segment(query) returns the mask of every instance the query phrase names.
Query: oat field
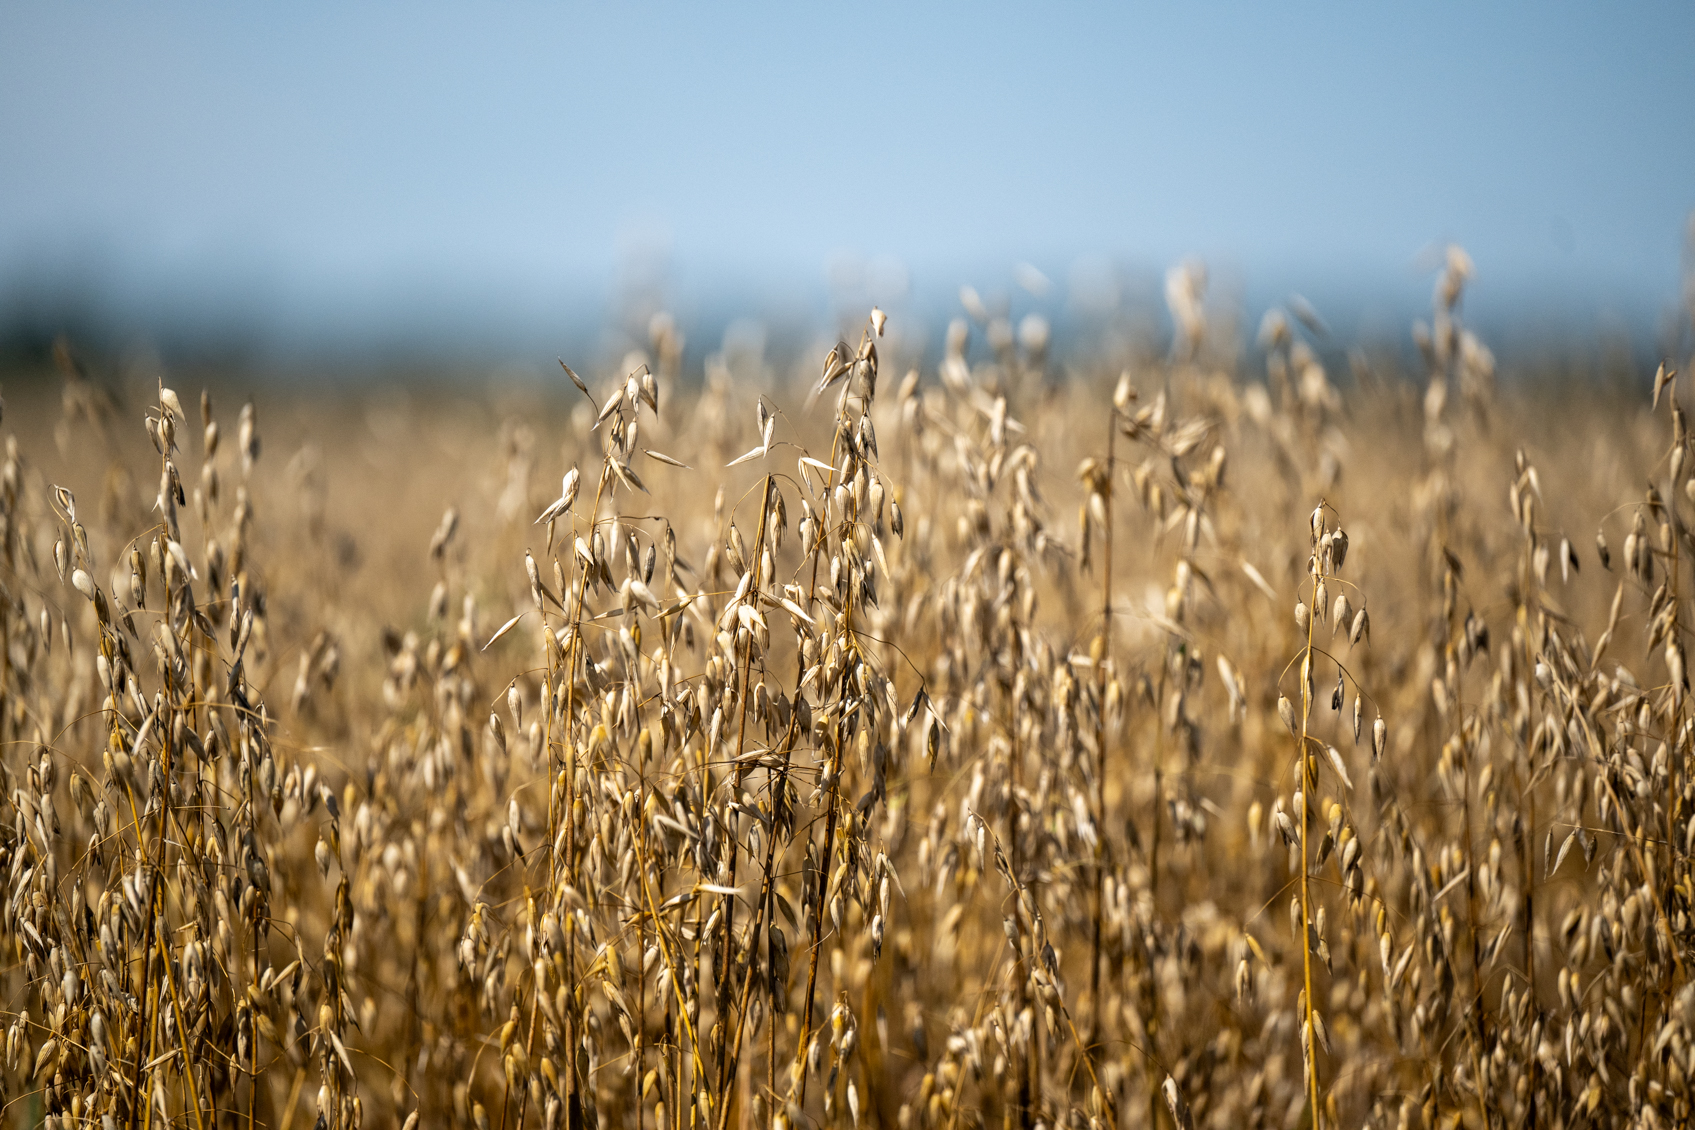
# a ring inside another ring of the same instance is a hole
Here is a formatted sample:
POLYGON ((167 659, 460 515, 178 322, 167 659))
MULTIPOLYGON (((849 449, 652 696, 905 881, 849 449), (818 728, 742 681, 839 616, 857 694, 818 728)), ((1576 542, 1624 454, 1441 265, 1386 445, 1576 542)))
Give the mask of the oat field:
POLYGON ((1062 376, 1043 335, 961 318, 938 362, 905 357, 879 310, 830 351, 762 384, 682 370, 675 331, 657 321, 646 352, 598 372, 571 359, 540 392, 333 393, 116 381, 64 349, 53 385, 8 389, 0 489, 0 859, 5 1118, 26 1127, 579 1127, 1211 1128, 1225 1130, 1687 1126, 1695 1064, 1695 714, 1687 679, 1695 498, 1680 362, 1618 388, 1504 382, 1462 316, 1470 264, 1456 251, 1437 282, 1414 373, 1328 372, 1302 317, 1274 311, 1251 370, 1208 354, 1204 311, 1173 290, 1178 337, 1169 353, 1079 360, 1062 376))

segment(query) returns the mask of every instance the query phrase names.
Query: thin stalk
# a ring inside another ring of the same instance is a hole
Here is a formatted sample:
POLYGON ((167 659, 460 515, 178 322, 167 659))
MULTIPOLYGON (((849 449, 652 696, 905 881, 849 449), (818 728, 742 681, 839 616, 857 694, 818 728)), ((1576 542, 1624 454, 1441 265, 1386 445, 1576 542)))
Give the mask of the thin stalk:
MULTIPOLYGON (((150 913, 144 928, 144 944, 142 950, 142 980, 136 1042, 137 1051, 131 1085, 131 1106, 128 1124, 133 1130, 138 1116, 150 1117, 150 1103, 143 1098, 142 1075, 143 1057, 141 1053, 142 1041, 149 1034, 148 1015, 151 994, 148 990, 151 983, 150 971, 154 916, 150 913), (147 1102, 146 1111, 138 1111, 135 1104, 139 1102, 147 1102)), ((135 803, 133 790, 125 787, 137 833, 138 848, 146 865, 145 841, 135 803)))
MULTIPOLYGON (((571 731, 574 718, 575 694, 575 671, 582 645, 581 619, 587 580, 587 570, 577 570, 574 554, 571 567, 578 578, 578 591, 572 609, 573 628, 562 670, 566 686, 566 707, 562 745, 565 760, 564 773, 565 783, 561 800, 565 830, 565 877, 574 879, 574 779, 576 764, 576 749, 571 731)), ((566 945, 564 984, 570 989, 564 1014, 566 1045, 566 1099, 567 1115, 574 1097, 580 1104, 580 1082, 577 1078, 575 951, 576 928, 574 922, 564 930, 566 945)), ((604 456, 590 515, 589 536, 592 543, 600 507, 611 472, 604 456)), ((557 879, 557 861, 553 856, 553 839, 549 839, 549 879, 557 879)), ((557 812, 550 812, 550 837, 557 837, 557 812)), ((550 700, 547 713, 550 723, 552 711, 550 700)), ((550 783, 549 794, 551 808, 553 791, 550 783)), ((557 882, 549 884, 557 891, 557 882)))
MULTIPOLYGON (((775 993, 773 993, 773 1015, 766 1021, 767 1043, 767 1070, 766 1093, 769 1101, 774 1104, 776 1100, 776 1019, 774 1011, 775 993)), ((775 948, 770 942, 768 933, 767 944, 767 961, 771 962, 775 954, 775 948)))
POLYGON ((1100 654, 1095 657, 1096 709, 1095 746, 1095 875, 1090 967, 1090 1038, 1084 1055, 1090 1059, 1101 1038, 1103 1011, 1101 992, 1102 947, 1106 876, 1105 830, 1106 826, 1105 780, 1106 776, 1106 681, 1113 623, 1112 604, 1113 558, 1113 489, 1115 478, 1115 440, 1118 429, 1117 412, 1115 404, 1109 413, 1106 480, 1104 499, 1105 518, 1102 579, 1102 617, 1100 654))
MULTIPOLYGON (((1680 643, 1685 630, 1681 620, 1681 545, 1685 535, 1677 501, 1678 483, 1668 477, 1667 489, 1663 497, 1670 531, 1670 566, 1668 570, 1667 586, 1673 618, 1669 629, 1671 638, 1680 643)), ((1671 905, 1676 885, 1678 856, 1673 846, 1682 815, 1682 785, 1678 773, 1679 760, 1674 749, 1667 765, 1668 785, 1665 823, 1666 864, 1662 889, 1656 896, 1662 912, 1671 905)), ((1681 685, 1672 688, 1675 715, 1668 729, 1675 747, 1682 726, 1683 696, 1681 685)), ((1673 446, 1683 441, 1678 433, 1681 414, 1676 402, 1675 372, 1670 387, 1669 411, 1673 418, 1673 446)), ((1675 947, 1675 941, 1668 931, 1665 941, 1675 947)), ((1675 992, 1678 987, 1675 983, 1666 987, 1669 994, 1675 992)))
POLYGON ((1480 1115, 1485 1130, 1491 1126, 1484 1075, 1484 1055, 1487 1036, 1486 1014, 1481 973, 1481 952, 1478 938, 1475 883, 1476 868, 1473 856, 1473 839, 1471 805, 1470 752, 1462 736, 1461 749, 1463 828, 1466 871, 1467 923, 1470 936, 1470 948, 1475 1037, 1473 1060, 1480 1115))
MULTIPOLYGON (((645 991, 646 980, 647 924, 646 916, 639 908, 636 915, 637 937, 637 958, 635 970, 637 1009, 632 1025, 636 1034, 635 1059, 635 1100, 636 1130, 642 1130, 646 1023, 647 1017, 645 991)), ((639 855, 645 859, 647 852, 647 831, 648 823, 646 809, 649 793, 649 784, 647 774, 647 760, 638 740, 638 799, 634 840, 639 855)), ((666 659, 669 663, 669 634, 662 631, 662 638, 667 641, 666 659)))
POLYGON ((826 802, 828 807, 824 840, 824 853, 818 869, 818 881, 814 898, 812 940, 803 1017, 797 1054, 802 1064, 798 1089, 798 1104, 804 1109, 808 1073, 804 1063, 811 1034, 811 1024, 819 958, 822 941, 822 924, 839 810, 839 781, 842 765, 842 737, 838 731, 831 743, 830 773, 832 782, 826 802))
MULTIPOLYGON (((1014 882, 1012 914, 1015 938, 1014 966, 1016 970, 1017 1002, 1020 1015, 1031 1008, 1029 985, 1033 970, 1032 964, 1025 952, 1025 928, 1023 920, 1021 891, 1023 867, 1019 821, 1019 792, 1022 784, 1021 761, 1014 732, 1008 740, 1008 789, 1006 819, 1006 836, 1009 865, 1014 882)), ((1017 1108, 1019 1126, 1031 1126, 1033 1115, 1032 1090, 1039 1091, 1040 1085, 1033 1062, 1039 1063, 1034 1050, 1038 1042, 1039 1025, 1032 1009, 1031 1052, 1018 1060, 1017 1108)), ((1036 942, 1032 932, 1028 945, 1033 952, 1036 942)), ((1010 713, 1015 714, 1017 705, 1013 703, 1010 713)))
MULTIPOLYGON (((1523 921, 1525 965, 1527 988, 1534 1014, 1533 1023, 1540 1018, 1541 1011, 1536 987, 1534 929, 1535 857, 1536 816, 1534 767, 1530 760, 1530 749, 1526 748, 1527 787, 1521 791, 1528 815, 1527 833, 1522 837, 1521 855, 1524 889, 1523 921)), ((1527 1130, 1535 1130, 1537 1123, 1537 1104, 1539 1081, 1539 1060, 1533 1055, 1529 1066, 1530 1080, 1527 1101, 1527 1130)))
POLYGON ((194 1077, 192 1060, 188 1053, 187 1041, 189 1036, 175 980, 171 974, 168 949, 163 938, 159 937, 157 941, 174 1012, 176 1024, 183 1047, 184 1071, 193 1108, 197 1129, 204 1130, 205 1124, 198 1093, 198 1085, 194 1077))
MULTIPOLYGON (((754 645, 751 629, 747 629, 748 637, 743 655, 738 710, 738 730, 734 767, 730 775, 732 802, 739 802, 745 771, 743 760, 754 645)), ((718 1010, 722 1015, 728 1006, 730 991, 733 985, 735 895, 724 895, 721 905, 724 920, 721 938, 722 957, 719 970, 718 1010)), ((753 575, 748 594, 756 609, 763 587, 762 566, 773 477, 768 472, 762 485, 759 518, 751 562, 746 563, 753 575)), ((720 1022, 721 1037, 717 1049, 717 1092, 722 1099, 727 1094, 728 1036, 726 1014, 720 1022)), ((735 887, 737 879, 739 841, 733 830, 729 838, 726 886, 735 887)), ((748 981, 750 985, 754 962, 750 951, 748 981)), ((725 1112, 719 1119, 722 1128, 730 1104, 725 1100, 725 1112)), ((738 1017, 736 1041, 739 1050, 741 1021, 738 1017)))
MULTIPOLYGON (((1157 691, 1154 722, 1155 732, 1152 781, 1153 787, 1150 809, 1149 880, 1150 903, 1155 920, 1144 935, 1148 1051, 1157 1055, 1160 1019, 1159 1015, 1160 997, 1156 964, 1157 956, 1153 928, 1157 923, 1159 888, 1159 850, 1161 834, 1163 787, 1162 773, 1165 741, 1164 705, 1170 659, 1167 653, 1161 668, 1157 691)), ((1147 1059, 1148 1127, 1156 1127, 1160 1124, 1161 1093, 1157 1059, 1152 1054, 1147 1059)))
MULTIPOLYGON (((842 761, 839 729, 831 745, 829 770, 831 785, 826 801, 827 810, 823 857, 820 861, 818 886, 813 911, 813 926, 802 1020, 796 1059, 801 1065, 797 1090, 799 1106, 804 1110, 808 1077, 805 1062, 811 1031, 818 964, 822 938, 822 922, 837 820, 839 783, 842 761)), ((826 511, 821 511, 818 518, 819 528, 812 556, 812 574, 808 592, 815 592, 820 564, 828 539, 822 523, 826 511)), ((833 469, 838 459, 843 418, 839 411, 835 436, 832 441, 831 462, 833 469)), ((851 643, 853 600, 845 603, 844 611, 848 618, 848 647, 851 643)), ((828 499, 836 475, 833 470, 825 479, 823 498, 828 499)))
MULTIPOLYGON (((685 1001, 682 996, 682 986, 676 961, 648 880, 649 861, 644 857, 637 860, 638 873, 641 879, 642 894, 646 905, 646 912, 654 921, 656 938, 671 975, 670 980, 678 1015, 690 1042, 692 1065, 696 1079, 704 1077, 705 1069, 700 1057, 700 1047, 695 1028, 689 1017, 685 1001)), ((681 1088, 680 1071, 672 1073, 681 1088)))
MULTIPOLYGON (((256 1019, 250 1019, 253 1029, 249 1039, 249 1064, 250 1086, 248 1104, 248 1130, 254 1130, 256 1123, 256 1108, 259 1077, 257 1062, 257 1050, 258 1034, 256 1019)), ((260 930, 260 903, 256 893, 253 897, 251 964, 253 977, 251 986, 254 1000, 258 997, 260 930)), ((250 826, 254 820, 253 773, 248 773, 248 818, 250 826)), ((339 1101, 341 1089, 338 1082, 336 1087, 337 1109, 337 1121, 340 1121, 339 1101)), ((341 1006, 338 998, 334 1006, 337 1022, 340 1022, 341 1006)), ((254 1016, 251 1004, 248 1009, 250 1018, 254 1016)), ((340 1073, 337 1068, 334 1077, 339 1081, 340 1073)))
MULTIPOLYGON (((580 634, 581 612, 587 577, 586 571, 579 572, 576 565, 576 556, 571 554, 571 581, 581 578, 574 603, 573 635, 570 647, 570 660, 565 666, 565 676, 569 684, 568 701, 573 704, 567 708, 566 725, 566 742, 569 743, 569 721, 573 714, 575 683, 574 676, 577 639, 580 634)), ((549 878, 549 888, 553 889, 554 869, 553 847, 558 829, 550 756, 549 760, 550 776, 548 782, 549 820, 549 837, 547 851, 549 878)), ((541 985, 534 985, 536 998, 532 1003, 526 1049, 527 1058, 534 1056, 541 985)), ((551 692, 548 692, 548 702, 544 704, 544 749, 552 753, 552 719, 551 692)), ((606 473, 603 467, 590 524, 591 539, 596 522, 606 473)), ((519 1130, 523 1130, 527 1114, 528 1090, 521 1093, 517 1126, 519 1130)), ((501 1126, 504 1130, 507 1116, 507 1095, 510 1091, 510 1080, 503 1093, 501 1126)), ((575 1055, 570 1053, 567 1058, 567 1079, 571 1079, 575 1066, 575 1055)), ((568 926, 565 931, 568 940, 567 949, 572 951, 575 931, 568 926)), ((544 632, 548 631, 545 602, 540 612, 544 632)), ((566 790, 569 797, 574 773, 568 769, 566 790)), ((574 769, 574 752, 570 759, 570 766, 574 769)), ((568 1081, 566 1099, 572 1093, 568 1081)), ((638 1071, 637 1085, 639 1097, 640 1077, 638 1071)), ((568 802, 565 806, 569 814, 572 807, 568 802)), ((574 967, 568 962, 568 972, 574 967)), ((567 849, 569 859, 570 844, 567 849)))
POLYGON ((1307 621, 1307 635, 1301 673, 1301 728, 1298 751, 1300 770, 1302 802, 1299 818, 1300 868, 1299 892, 1302 926, 1299 943, 1303 951, 1303 1037, 1313 1130, 1320 1130, 1320 1095, 1317 1062, 1316 1035, 1313 1020, 1314 987, 1311 943, 1308 936, 1312 920, 1309 853, 1309 827, 1311 816, 1313 784, 1308 751, 1308 729, 1312 700, 1310 669, 1313 653, 1313 634, 1318 596, 1320 566, 1315 568, 1311 577, 1312 594, 1307 621))
MULTIPOLYGON (((752 984, 757 963, 752 959, 762 922, 771 922, 771 903, 775 897, 773 883, 777 842, 776 826, 778 801, 787 785, 788 770, 795 739, 796 713, 791 709, 789 725, 784 738, 783 766, 774 785, 771 802, 772 828, 768 841, 760 898, 756 906, 755 917, 749 936, 749 960, 737 1009, 734 1042, 729 1061, 731 1071, 738 1071, 740 1054, 752 984)), ((804 660, 797 654, 797 687, 804 672, 804 660)), ((724 1130, 728 1121, 728 1103, 718 1122, 719 1130, 724 1130)), ((766 1025, 774 1033, 775 1014, 767 1016, 766 1025)), ((770 969, 771 949, 767 941, 767 968, 770 969)), ((768 1065, 768 1073, 774 1073, 774 1063, 768 1065)))

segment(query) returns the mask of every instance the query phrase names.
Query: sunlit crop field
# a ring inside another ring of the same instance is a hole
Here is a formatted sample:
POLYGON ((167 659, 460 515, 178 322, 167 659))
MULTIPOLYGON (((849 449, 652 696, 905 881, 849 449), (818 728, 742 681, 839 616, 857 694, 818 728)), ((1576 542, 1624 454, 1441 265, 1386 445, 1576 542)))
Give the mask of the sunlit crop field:
POLYGON ((1455 252, 1438 282, 1415 373, 1329 372, 1303 319, 1274 311, 1251 366, 1210 354, 1204 311, 1173 290, 1178 338, 1167 351, 1057 355, 1065 343, 985 317, 955 322, 938 363, 909 350, 879 310, 792 373, 683 372, 675 332, 659 320, 644 352, 537 387, 327 392, 120 379, 63 351, 56 384, 8 388, 0 557, 0 716, 4 1091, 13 1124, 55 1127, 846 1127, 1505 1127, 1683 1125, 1695 1066, 1695 715, 1687 685, 1693 499, 1684 378, 1644 371, 1630 390, 1497 382, 1493 357, 1462 322, 1469 263, 1455 252))

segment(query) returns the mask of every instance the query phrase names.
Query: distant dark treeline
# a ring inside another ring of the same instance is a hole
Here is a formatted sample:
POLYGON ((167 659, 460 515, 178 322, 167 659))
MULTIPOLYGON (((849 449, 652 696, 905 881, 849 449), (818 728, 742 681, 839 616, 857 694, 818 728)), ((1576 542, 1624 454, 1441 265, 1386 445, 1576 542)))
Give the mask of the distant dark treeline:
MULTIPOLYGON (((86 294, 15 289, 0 293, 0 379, 11 385, 55 377, 55 344, 67 342, 93 373, 114 372, 139 353, 173 373, 248 379, 454 381, 514 364, 540 372, 562 355, 585 368, 616 366, 629 350, 647 347, 646 319, 663 305, 654 295, 556 318, 493 316, 469 302, 448 314, 421 310, 416 317, 346 318, 324 334, 226 310, 150 317, 120 313, 86 294)), ((1667 358, 1678 364, 1695 354, 1695 312, 1676 304, 1583 317, 1523 302, 1468 314, 1468 324, 1496 355, 1502 379, 1619 380, 1667 358)), ((1087 310, 1062 300, 1035 301, 1015 291, 998 297, 1000 313, 1012 322, 1033 311, 1051 322, 1050 362, 1056 373, 1122 362, 1126 349, 1149 358, 1168 350, 1172 324, 1153 286, 1126 287, 1129 297, 1110 310, 1087 310)), ((824 294, 772 314, 768 302, 723 295, 684 303, 676 319, 687 343, 680 376, 687 383, 700 379, 708 356, 724 347, 726 327, 752 322, 760 327, 764 363, 778 373, 805 363, 802 354, 832 334, 832 324, 855 316, 824 294)), ((1316 347, 1332 378, 1346 383, 1363 357, 1386 372, 1419 370, 1411 328, 1428 306, 1345 294, 1332 297, 1316 347)), ((934 367, 950 320, 964 315, 956 292, 907 298, 889 309, 906 335, 906 363, 934 367)), ((1237 293, 1208 301, 1209 317, 1245 375, 1264 373, 1255 334, 1262 312, 1289 298, 1237 293)), ((973 352, 989 350, 980 331, 973 336, 973 352)))

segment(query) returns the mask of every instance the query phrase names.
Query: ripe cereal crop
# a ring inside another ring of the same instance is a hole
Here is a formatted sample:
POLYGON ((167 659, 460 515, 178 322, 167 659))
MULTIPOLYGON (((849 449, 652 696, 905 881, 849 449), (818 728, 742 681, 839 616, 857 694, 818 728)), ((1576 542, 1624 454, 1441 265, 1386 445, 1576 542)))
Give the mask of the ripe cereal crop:
POLYGON ((1461 315, 1471 262, 1451 251, 1410 373, 1329 370, 1308 308, 1270 313, 1250 372, 1210 347, 1202 280, 1174 272, 1170 353, 1102 347, 1059 363, 1044 325, 1015 330, 976 302, 929 361, 876 309, 837 344, 762 382, 684 372, 675 326, 656 319, 647 352, 528 393, 190 392, 165 374, 119 387, 61 348, 56 390, 12 390, 0 491, 0 819, 2 1096, 12 1125, 59 1127, 568 1127, 1212 1128, 1680 1127, 1690 1120, 1695 1061, 1695 717, 1687 677, 1695 489, 1679 361, 1629 389, 1508 382, 1461 315))

